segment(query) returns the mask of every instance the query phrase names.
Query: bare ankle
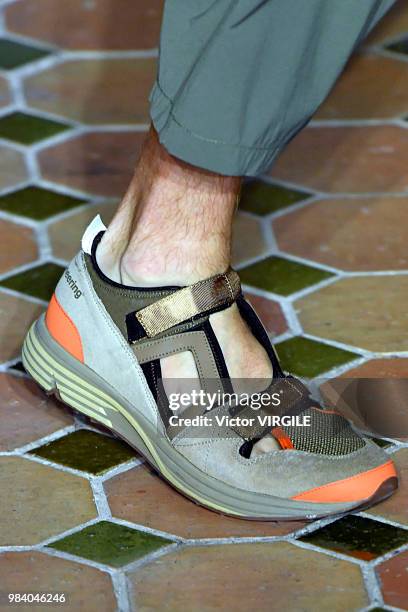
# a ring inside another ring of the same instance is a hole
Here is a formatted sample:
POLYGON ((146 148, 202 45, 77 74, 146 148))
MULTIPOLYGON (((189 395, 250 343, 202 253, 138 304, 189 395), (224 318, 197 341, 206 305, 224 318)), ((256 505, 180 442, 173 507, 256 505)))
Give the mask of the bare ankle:
POLYGON ((114 274, 119 274, 125 284, 189 284, 225 270, 230 261, 232 219, 235 210, 241 182, 238 177, 225 177, 193 167, 169 155, 158 142, 155 132, 151 131, 144 148, 129 189, 101 244, 101 260, 114 274))

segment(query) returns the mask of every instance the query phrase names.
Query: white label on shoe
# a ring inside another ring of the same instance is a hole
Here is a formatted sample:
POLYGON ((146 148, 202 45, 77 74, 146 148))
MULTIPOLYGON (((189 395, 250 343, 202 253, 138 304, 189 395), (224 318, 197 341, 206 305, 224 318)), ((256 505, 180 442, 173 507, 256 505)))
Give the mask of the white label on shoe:
POLYGON ((93 242, 98 233, 107 229, 102 220, 100 216, 101 215, 97 215, 88 226, 82 238, 81 246, 83 251, 88 254, 92 254, 91 253, 93 242))

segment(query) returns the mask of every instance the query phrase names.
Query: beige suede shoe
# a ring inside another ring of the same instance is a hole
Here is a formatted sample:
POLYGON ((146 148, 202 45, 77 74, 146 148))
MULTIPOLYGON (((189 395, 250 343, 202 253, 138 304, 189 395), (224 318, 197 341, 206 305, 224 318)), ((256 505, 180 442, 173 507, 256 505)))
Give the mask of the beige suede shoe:
POLYGON ((301 382, 283 373, 263 326, 242 294, 238 274, 232 270, 185 288, 169 287, 146 289, 122 286, 106 278, 97 265, 95 252, 105 229, 98 216, 85 232, 80 252, 62 276, 46 313, 31 328, 23 345, 23 363, 35 380, 48 392, 55 392, 68 405, 98 421, 130 444, 175 488, 199 504, 222 513, 248 519, 308 519, 347 512, 373 503, 391 494, 397 486, 396 469, 389 457, 373 443, 357 434, 340 414, 317 406, 301 382), (228 307, 235 302, 248 325, 271 359, 274 375, 260 394, 250 394, 249 404, 236 397, 222 353, 210 323, 210 314, 228 307), (172 409, 174 397, 166 393, 161 379, 160 358, 188 350, 194 356, 204 403, 192 403, 176 414, 172 409), (279 444, 279 449, 251 457, 253 442, 272 432, 279 444), (223 399, 223 394, 230 393, 230 401, 212 401, 213 396, 223 399), (262 396, 266 401, 256 411, 255 400, 262 396))

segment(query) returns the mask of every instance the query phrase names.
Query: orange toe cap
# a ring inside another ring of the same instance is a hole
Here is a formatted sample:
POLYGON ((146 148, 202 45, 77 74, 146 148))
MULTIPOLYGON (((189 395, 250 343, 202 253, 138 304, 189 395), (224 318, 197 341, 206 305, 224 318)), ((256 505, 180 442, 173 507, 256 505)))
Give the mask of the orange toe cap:
POLYGON ((384 464, 359 474, 318 487, 303 492, 293 497, 293 500, 308 502, 325 503, 351 503, 365 500, 370 498, 384 482, 391 478, 397 478, 397 473, 394 464, 391 460, 384 464))

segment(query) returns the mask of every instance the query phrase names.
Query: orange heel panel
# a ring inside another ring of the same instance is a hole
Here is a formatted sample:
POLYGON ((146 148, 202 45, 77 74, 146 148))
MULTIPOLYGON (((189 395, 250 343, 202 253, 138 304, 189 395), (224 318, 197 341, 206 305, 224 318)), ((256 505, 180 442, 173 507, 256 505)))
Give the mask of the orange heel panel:
POLYGON ((49 304, 46 314, 45 320, 48 330, 53 338, 69 353, 74 357, 83 363, 84 361, 82 342, 78 331, 74 323, 60 305, 54 293, 49 304))

